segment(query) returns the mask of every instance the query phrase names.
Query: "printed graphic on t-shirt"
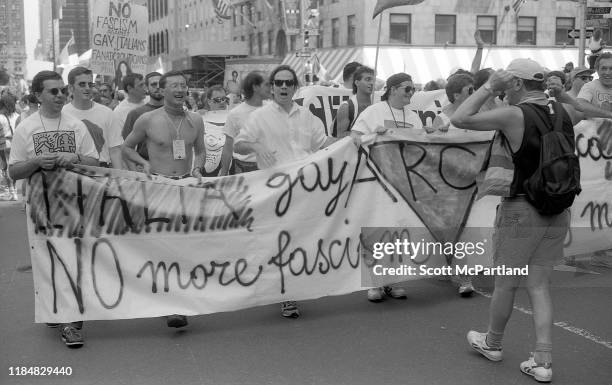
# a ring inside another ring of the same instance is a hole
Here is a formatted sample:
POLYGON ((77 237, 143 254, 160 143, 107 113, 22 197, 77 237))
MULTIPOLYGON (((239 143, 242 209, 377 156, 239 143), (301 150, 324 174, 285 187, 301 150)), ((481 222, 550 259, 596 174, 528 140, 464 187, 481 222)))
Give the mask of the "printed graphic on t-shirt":
POLYGON ((46 153, 67 152, 72 153, 76 153, 76 146, 75 131, 46 131, 33 134, 34 151, 37 156, 46 153))
POLYGON ((414 125, 411 124, 406 122, 400 121, 388 120, 384 120, 384 127, 388 129, 397 128, 414 128, 414 125))
POLYGON ((601 108, 607 111, 612 111, 612 93, 597 92, 596 96, 597 102, 601 108))
POLYGON ((205 175, 202 176, 218 176, 218 172, 220 171, 220 163, 224 146, 225 145, 226 137, 222 131, 209 129, 205 133, 204 139, 206 150, 205 175))

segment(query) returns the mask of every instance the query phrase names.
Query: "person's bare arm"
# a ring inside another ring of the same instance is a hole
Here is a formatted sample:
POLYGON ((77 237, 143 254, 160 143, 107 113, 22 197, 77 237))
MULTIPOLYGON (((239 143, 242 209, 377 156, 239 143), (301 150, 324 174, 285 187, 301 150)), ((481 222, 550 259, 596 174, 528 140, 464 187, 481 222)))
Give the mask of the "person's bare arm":
POLYGON ((225 143, 222 151, 221 162, 220 176, 229 175, 229 169, 231 164, 233 149, 233 143, 234 141, 232 137, 225 135, 225 143))
POLYGON ((192 176, 199 178, 203 177, 202 176, 202 170, 204 169, 206 160, 206 151, 204 139, 205 132, 203 120, 201 119, 193 119, 195 122, 197 131, 196 138, 194 145, 194 153, 195 151, 194 167, 192 171, 192 176))
POLYGON ((142 116, 135 122, 132 132, 127 137, 121 147, 121 154, 127 161, 132 162, 142 167, 144 172, 149 173, 150 171, 150 166, 148 161, 141 157, 135 149, 137 145, 146 141, 147 133, 148 117, 142 116))
POLYGON ((23 161, 14 163, 8 167, 9 176, 14 180, 24 179, 29 177, 35 172, 40 169, 49 170, 53 169, 56 165, 57 154, 46 153, 41 155, 34 158, 23 161))
POLYGON ((349 108, 348 103, 343 103, 340 107, 337 114, 336 118, 337 126, 337 137, 342 137, 344 133, 348 131, 350 125, 349 114, 349 108))
POLYGON ((483 48, 485 43, 484 42, 481 37, 480 32, 478 29, 474 34, 474 38, 477 46, 477 49, 471 65, 471 73, 474 74, 480 70, 480 68, 482 60, 483 48))

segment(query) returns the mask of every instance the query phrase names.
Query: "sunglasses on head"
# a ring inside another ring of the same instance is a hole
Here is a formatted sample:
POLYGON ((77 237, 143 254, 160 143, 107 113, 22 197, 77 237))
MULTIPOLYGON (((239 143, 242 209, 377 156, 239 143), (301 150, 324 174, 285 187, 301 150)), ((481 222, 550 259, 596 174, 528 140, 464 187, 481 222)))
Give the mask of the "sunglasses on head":
POLYGON ((50 93, 54 96, 56 96, 61 93, 62 94, 65 96, 68 95, 68 87, 65 87, 61 88, 54 88, 48 89, 49 93, 50 93))
POLYGON ((215 103, 227 102, 229 99, 226 97, 217 97, 210 99, 215 103))
POLYGON ((282 87, 284 83, 287 87, 292 87, 295 85, 295 81, 292 79, 288 79, 290 80, 274 80, 274 86, 278 87, 282 87))
POLYGON ((76 84, 81 88, 85 88, 87 85, 89 88, 93 88, 97 85, 95 83, 91 82, 80 82, 76 84))

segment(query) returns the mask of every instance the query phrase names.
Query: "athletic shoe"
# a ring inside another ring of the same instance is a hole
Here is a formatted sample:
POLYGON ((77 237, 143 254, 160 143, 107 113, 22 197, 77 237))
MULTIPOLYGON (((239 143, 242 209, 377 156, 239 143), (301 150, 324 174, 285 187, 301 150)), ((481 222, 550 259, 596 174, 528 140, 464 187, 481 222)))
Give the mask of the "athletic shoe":
POLYGON ((468 297, 472 295, 474 291, 474 289, 473 285, 471 281, 467 281, 461 283, 458 288, 458 294, 462 297, 468 297))
POLYGON ((520 369, 523 373, 533 377, 536 381, 541 382, 550 382, 552 379, 552 374, 551 363, 542 364, 538 364, 534 361, 534 357, 532 355, 529 360, 525 361, 520 364, 520 369))
POLYGON ((488 359, 492 361, 501 361, 503 357, 503 352, 501 348, 492 348, 487 345, 486 340, 487 333, 482 333, 474 331, 468 331, 467 338, 468 342, 473 349, 480 353, 488 359))
POLYGON ((182 315, 172 314, 174 315, 167 316, 167 326, 170 327, 179 328, 184 327, 188 325, 187 317, 183 315, 182 315))
POLYGON ((61 338, 64 343, 69 347, 74 348, 78 348, 83 346, 84 342, 83 338, 79 331, 73 326, 69 324, 63 324, 61 330, 61 338))
POLYGON ((385 286, 384 289, 385 294, 395 299, 403 299, 407 298, 406 292, 404 288, 399 287, 395 287, 385 286))
POLYGON ((294 301, 283 301, 285 302, 281 302, 281 314, 283 317, 290 318, 298 318, 300 315, 299 308, 297 307, 297 303, 294 301))
POLYGON ((368 290, 367 295, 367 299, 372 302, 380 302, 384 299, 383 296, 383 288, 379 287, 375 288, 372 288, 368 290))

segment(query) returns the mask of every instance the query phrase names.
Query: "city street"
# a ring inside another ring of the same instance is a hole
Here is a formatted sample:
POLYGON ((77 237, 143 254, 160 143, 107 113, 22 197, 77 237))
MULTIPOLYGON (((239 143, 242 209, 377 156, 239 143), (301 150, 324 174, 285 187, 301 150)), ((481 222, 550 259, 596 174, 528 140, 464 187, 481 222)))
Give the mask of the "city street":
MULTIPOLYGON (((183 330, 168 329, 163 318, 87 322, 84 327, 85 346, 78 350, 67 349, 60 339, 58 330, 34 323, 34 297, 31 271, 23 271, 23 265, 30 265, 24 213, 20 202, 0 202, 0 340, 0 384, 114 384, 146 385, 163 384, 454 384, 530 384, 536 382, 519 371, 518 367, 532 349, 533 329, 529 312, 530 305, 524 290, 519 290, 513 315, 505 334, 504 361, 495 363, 489 361, 468 347, 465 336, 470 328, 485 332, 491 284, 491 279, 477 279, 475 283, 480 291, 471 298, 460 298, 450 283, 431 279, 406 283, 408 300, 389 299, 379 304, 368 303, 364 291, 341 296, 301 302, 302 316, 298 319, 282 319, 278 304, 227 313, 191 317, 189 326, 183 330), (33 366, 71 367, 71 376, 11 376, 11 368, 33 366)), ((554 384, 609 384, 612 376, 612 269, 593 267, 579 258, 572 266, 558 266, 554 274, 554 384)))

